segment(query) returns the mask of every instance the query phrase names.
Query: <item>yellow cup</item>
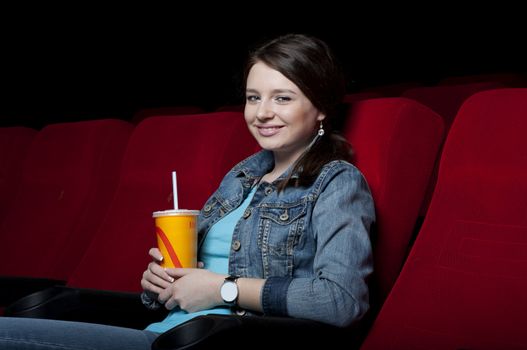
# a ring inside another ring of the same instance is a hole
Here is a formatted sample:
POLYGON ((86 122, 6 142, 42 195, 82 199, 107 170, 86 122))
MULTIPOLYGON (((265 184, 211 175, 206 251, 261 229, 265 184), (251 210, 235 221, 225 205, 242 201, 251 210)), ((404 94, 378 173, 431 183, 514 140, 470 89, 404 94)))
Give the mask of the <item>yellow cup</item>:
POLYGON ((164 258, 160 265, 167 268, 176 267, 197 267, 197 216, 200 212, 196 210, 175 209, 173 210, 157 211, 153 213, 158 246, 164 258))

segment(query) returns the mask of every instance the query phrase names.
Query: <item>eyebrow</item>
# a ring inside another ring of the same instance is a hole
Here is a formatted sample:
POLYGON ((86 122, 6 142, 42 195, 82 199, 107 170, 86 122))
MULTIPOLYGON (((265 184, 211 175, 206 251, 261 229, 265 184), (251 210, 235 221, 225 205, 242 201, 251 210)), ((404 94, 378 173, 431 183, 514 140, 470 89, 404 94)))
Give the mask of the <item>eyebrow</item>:
MULTIPOLYGON (((294 95, 298 94, 294 91, 289 89, 276 89, 271 91, 273 95, 274 94, 287 93, 296 94, 294 95)), ((257 89, 253 89, 249 88, 245 90, 247 91, 245 92, 250 93, 259 93, 257 89)))

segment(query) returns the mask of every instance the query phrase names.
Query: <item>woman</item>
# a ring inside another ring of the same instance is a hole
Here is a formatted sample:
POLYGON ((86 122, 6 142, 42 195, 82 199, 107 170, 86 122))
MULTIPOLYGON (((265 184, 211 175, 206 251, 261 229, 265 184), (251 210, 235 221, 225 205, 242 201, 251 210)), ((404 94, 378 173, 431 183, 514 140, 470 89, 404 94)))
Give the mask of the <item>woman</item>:
POLYGON ((124 346, 130 349, 148 349, 157 335, 199 314, 232 312, 296 317, 315 320, 339 326, 346 326, 360 320, 369 307, 366 279, 373 269, 369 231, 374 218, 374 206, 367 184, 360 172, 348 162, 350 147, 342 138, 331 132, 331 121, 344 93, 343 76, 326 44, 316 38, 293 34, 270 41, 253 52, 249 59, 246 70, 246 97, 245 118, 249 129, 263 150, 235 166, 225 177, 217 190, 206 203, 198 219, 202 268, 192 269, 163 269, 159 264, 163 257, 155 247, 149 252, 153 259, 142 277, 143 301, 150 308, 165 307, 171 311, 164 321, 151 325, 144 331, 105 326, 43 320, 14 320, 16 325, 0 331, 0 345, 4 346, 31 343, 36 350, 43 343, 61 344, 65 349, 87 344, 102 349, 123 348, 123 338, 130 342, 124 346), (15 328, 26 330, 17 336, 15 328))

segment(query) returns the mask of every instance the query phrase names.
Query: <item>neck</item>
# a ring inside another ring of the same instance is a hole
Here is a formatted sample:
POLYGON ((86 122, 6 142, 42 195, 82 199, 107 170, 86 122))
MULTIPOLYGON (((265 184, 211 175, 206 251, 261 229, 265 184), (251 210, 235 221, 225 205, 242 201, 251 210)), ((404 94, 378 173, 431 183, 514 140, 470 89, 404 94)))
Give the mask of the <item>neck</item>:
POLYGON ((273 169, 270 173, 266 174, 263 178, 267 181, 272 182, 273 181, 286 171, 289 167, 294 166, 294 163, 308 151, 321 136, 317 134, 309 144, 304 148, 295 152, 273 152, 275 164, 273 169))

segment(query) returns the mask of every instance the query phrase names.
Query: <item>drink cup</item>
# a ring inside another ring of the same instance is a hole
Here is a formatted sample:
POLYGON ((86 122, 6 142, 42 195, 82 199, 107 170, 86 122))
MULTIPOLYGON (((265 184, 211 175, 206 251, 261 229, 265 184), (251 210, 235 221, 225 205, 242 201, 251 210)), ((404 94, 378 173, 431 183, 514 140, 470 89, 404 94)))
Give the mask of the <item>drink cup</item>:
POLYGON ((164 258, 160 266, 167 268, 176 267, 183 267, 185 268, 197 266, 197 216, 200 212, 196 210, 172 209, 173 210, 157 211, 152 214, 155 221, 155 226, 158 246, 164 258))

